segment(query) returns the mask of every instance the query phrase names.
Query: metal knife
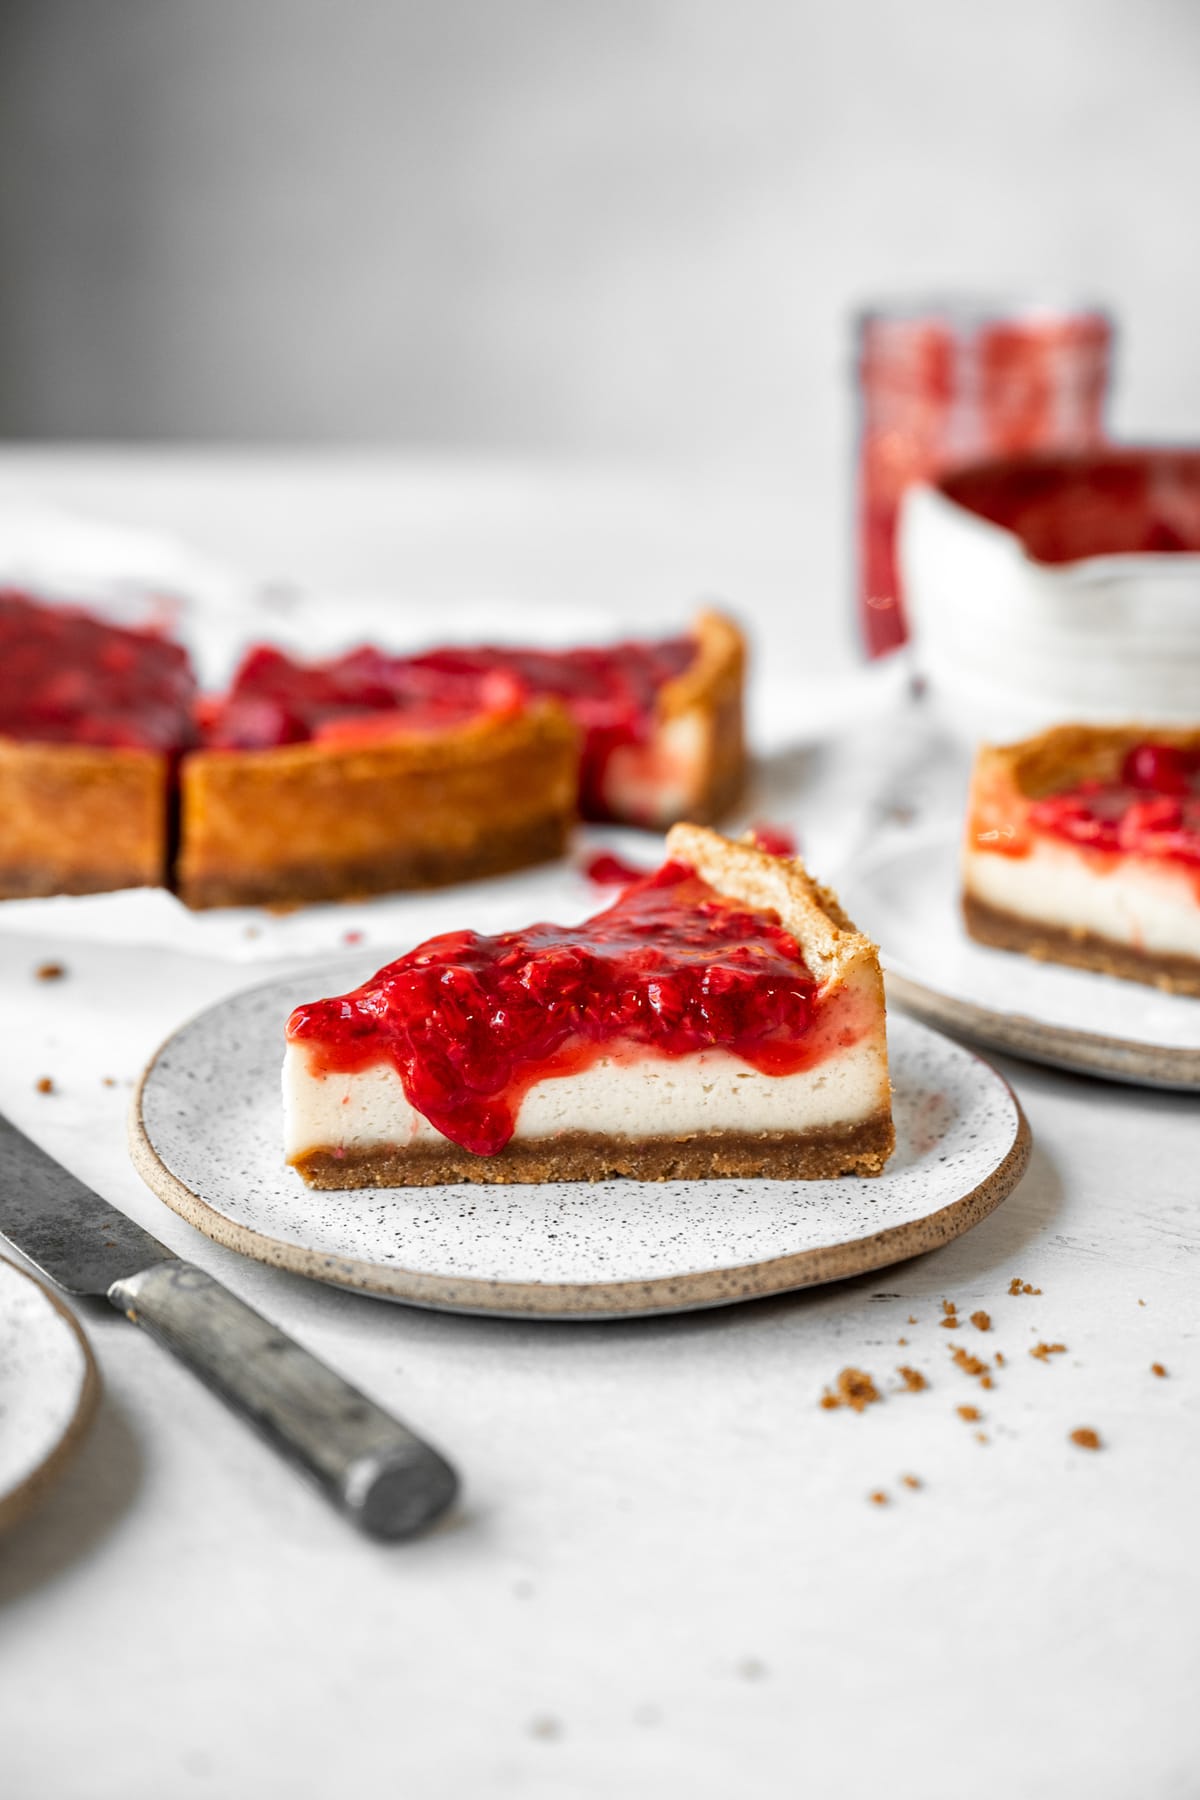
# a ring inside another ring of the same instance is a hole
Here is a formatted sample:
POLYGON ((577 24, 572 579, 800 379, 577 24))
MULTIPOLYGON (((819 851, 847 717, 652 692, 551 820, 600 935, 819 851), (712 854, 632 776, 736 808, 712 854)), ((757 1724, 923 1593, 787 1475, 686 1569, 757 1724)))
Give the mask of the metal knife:
POLYGON ((313 1483, 342 1514, 367 1535, 387 1539, 408 1537, 435 1521, 451 1504, 459 1487, 455 1471, 439 1453, 198 1267, 186 1262, 96 1194, 0 1114, 0 1234, 70 1295, 102 1297, 172 1352, 313 1483))

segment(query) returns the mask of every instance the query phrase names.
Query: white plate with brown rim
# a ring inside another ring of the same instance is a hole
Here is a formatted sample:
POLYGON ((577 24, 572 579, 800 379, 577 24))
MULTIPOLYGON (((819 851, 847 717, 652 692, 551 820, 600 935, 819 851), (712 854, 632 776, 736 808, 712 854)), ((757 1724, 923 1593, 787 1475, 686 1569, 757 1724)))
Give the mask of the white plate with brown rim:
POLYGON ((94 1415, 99 1394, 99 1379, 92 1353, 80 1325, 65 1304, 41 1282, 6 1259, 0 1257, 0 1530, 6 1529, 35 1509, 66 1467, 85 1435, 94 1415))
POLYGON ((898 1146, 882 1176, 808 1182, 755 1180, 518 1184, 313 1191, 283 1159, 280 1081, 284 1025, 293 1006, 317 994, 344 991, 372 973, 372 965, 358 957, 242 991, 191 1020, 164 1043, 144 1075, 131 1112, 131 1153, 145 1181, 164 1201, 212 1239, 266 1263, 374 1295, 447 1310, 526 1317, 595 1319, 685 1310, 773 1294, 874 1270, 947 1243, 984 1217, 1014 1189, 1028 1162, 1031 1135, 1016 1098, 999 1074, 975 1055, 918 1022, 898 1015, 888 1025, 898 1146))

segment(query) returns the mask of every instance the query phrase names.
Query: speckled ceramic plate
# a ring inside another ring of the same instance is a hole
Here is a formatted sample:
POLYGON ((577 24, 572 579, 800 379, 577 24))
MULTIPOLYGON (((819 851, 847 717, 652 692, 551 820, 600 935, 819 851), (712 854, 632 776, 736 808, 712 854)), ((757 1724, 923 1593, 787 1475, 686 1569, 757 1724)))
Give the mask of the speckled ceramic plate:
POLYGON ((91 1422, 99 1392, 99 1380, 90 1348, 73 1314, 48 1288, 7 1260, 0 1257, 0 1530, 8 1527, 34 1508, 67 1464, 91 1422))
POLYGON ((983 1044, 1052 1065, 1134 1084, 1184 1090, 1200 1089, 1200 999, 1166 994, 1140 984, 1048 963, 975 944, 967 936, 958 913, 958 841, 941 830, 849 868, 839 876, 839 894, 858 925, 881 944, 890 997, 929 1023, 961 1032, 983 1044))
POLYGON ((1029 1130, 1008 1084, 976 1056, 914 1021, 897 1016, 890 1031, 898 1146, 883 1177, 810 1182, 739 1181, 517 1185, 313 1192, 282 1162, 280 1072, 283 1025, 293 1005, 316 994, 344 990, 372 972, 360 958, 241 992, 200 1015, 169 1039, 146 1071, 130 1117, 134 1164, 162 1199, 215 1240, 268 1263, 373 1294, 451 1310, 556 1318, 625 1316, 695 1308, 780 1292, 872 1270, 948 1242, 990 1212, 1016 1185, 1029 1158, 1029 1130))

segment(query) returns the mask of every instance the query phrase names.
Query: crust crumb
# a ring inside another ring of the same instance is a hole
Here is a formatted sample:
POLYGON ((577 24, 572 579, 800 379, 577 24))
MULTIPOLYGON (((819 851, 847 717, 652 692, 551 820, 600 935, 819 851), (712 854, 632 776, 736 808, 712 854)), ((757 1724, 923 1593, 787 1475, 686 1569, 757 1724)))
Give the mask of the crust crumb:
POLYGON ((1027 1282, 1023 1282, 1019 1276, 1014 1276, 1009 1285, 1008 1294, 1014 1297, 1024 1295, 1042 1295, 1042 1290, 1027 1282))
POLYGON ((1039 1361, 1046 1362, 1052 1355, 1065 1353, 1067 1347, 1061 1343, 1048 1344, 1040 1341, 1036 1346, 1031 1348, 1029 1354, 1039 1361))
POLYGON ((872 1504, 879 1506, 883 1506, 889 1504, 889 1498, 886 1492, 882 1490, 875 1490, 868 1496, 872 1504))
POLYGON ((952 1360, 957 1367, 970 1376, 980 1377, 988 1375, 988 1364, 971 1353, 961 1346, 953 1346, 952 1351, 952 1360))
POLYGON ((55 1085, 52 1079, 46 1075, 37 1080, 35 1084, 36 1091, 41 1094, 48 1095, 55 1092, 55 1085))
POLYGON ((820 1403, 823 1408, 830 1409, 846 1406, 857 1412, 862 1412, 870 1404, 879 1402, 882 1398, 870 1374, 853 1367, 846 1367, 837 1376, 833 1391, 827 1388, 821 1398, 820 1403))
POLYGON ((1092 1427, 1082 1427, 1074 1430, 1070 1433, 1070 1441, 1079 1447, 1094 1451, 1100 1449, 1102 1445, 1099 1435, 1092 1427))
POLYGON ((911 1490, 919 1490, 923 1484, 920 1478, 912 1474, 906 1474, 901 1477, 901 1481, 903 1485, 911 1490))
POLYGON ((904 1390, 910 1392, 918 1392, 924 1390, 928 1387, 927 1377, 920 1371, 905 1364, 896 1369, 904 1384, 904 1390))
POLYGON ((1163 1378, 1167 1376, 1167 1371, 1164 1365, 1158 1361, 1151 1364, 1151 1371, 1156 1377, 1163 1378))
POLYGON ((991 1321, 990 1316, 985 1310, 977 1310, 970 1315, 970 1321, 980 1332, 988 1332, 991 1328, 991 1321))
POLYGON ((972 1405, 959 1405, 956 1409, 958 1416, 966 1422, 977 1422, 982 1416, 978 1408, 972 1405))
POLYGON ((59 980, 65 977, 67 973, 66 967, 62 963, 52 962, 47 962, 38 966, 35 972, 36 977, 39 981, 48 982, 59 980))

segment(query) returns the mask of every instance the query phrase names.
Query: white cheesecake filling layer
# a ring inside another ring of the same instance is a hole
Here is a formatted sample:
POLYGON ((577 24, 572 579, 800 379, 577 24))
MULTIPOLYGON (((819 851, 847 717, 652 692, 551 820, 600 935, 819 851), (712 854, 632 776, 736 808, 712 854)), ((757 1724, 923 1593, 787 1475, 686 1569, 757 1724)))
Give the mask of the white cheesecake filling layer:
POLYGON ((603 798, 609 810, 617 817, 652 825, 664 824, 689 816, 701 788, 708 754, 708 726, 705 714, 697 709, 676 716, 660 725, 646 744, 620 744, 611 751, 603 775, 603 798))
MULTIPOLYGON (((837 1049, 812 1069, 788 1076, 765 1076, 726 1051, 710 1050, 679 1058, 646 1057, 631 1063, 602 1058, 585 1071, 539 1082, 528 1091, 518 1113, 517 1134, 524 1140, 581 1132, 630 1138, 683 1137, 706 1132, 772 1133, 810 1131, 860 1122, 887 1106, 889 1098, 883 1029, 844 1049, 837 1049)), ((306 1044, 287 1044, 283 1074, 286 1155, 291 1160, 319 1148, 431 1147, 448 1141, 407 1101, 399 1075, 390 1063, 380 1063, 354 1075, 313 1073, 306 1044)))
POLYGON ((1019 857, 969 850, 965 862, 966 891, 988 905, 1026 920, 1093 934, 1121 945, 1155 953, 1200 956, 1200 907, 1194 879, 1189 872, 1124 858, 1105 870, 1070 846, 1039 838, 1028 855, 1019 857))

